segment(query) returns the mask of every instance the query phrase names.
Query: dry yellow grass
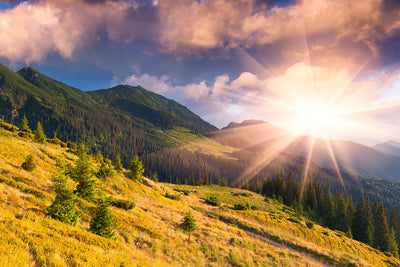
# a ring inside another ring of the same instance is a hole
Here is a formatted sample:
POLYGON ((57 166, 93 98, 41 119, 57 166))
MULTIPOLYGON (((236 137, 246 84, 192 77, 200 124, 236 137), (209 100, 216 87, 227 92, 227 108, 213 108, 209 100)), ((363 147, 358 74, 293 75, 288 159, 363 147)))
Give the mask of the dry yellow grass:
MULTIPOLYGON (((73 163, 76 156, 55 145, 36 143, 2 131, 0 138, 0 266, 195 266, 314 266, 318 264, 297 253, 270 244, 258 236, 247 234, 242 226, 226 222, 215 215, 235 218, 240 222, 271 236, 277 236, 286 242, 324 254, 340 262, 341 258, 358 265, 381 266, 391 261, 396 264, 400 264, 398 260, 390 257, 365 245, 318 226, 311 230, 306 227, 301 218, 299 223, 288 221, 294 214, 277 203, 266 203, 261 196, 253 194, 248 198, 251 204, 258 207, 259 211, 234 211, 229 208, 237 201, 246 201, 245 197, 235 197, 231 194, 237 189, 222 188, 215 186, 192 187, 155 183, 144 178, 143 184, 129 180, 122 175, 97 181, 108 195, 136 202, 136 207, 129 211, 111 208, 115 218, 118 240, 114 241, 97 236, 88 231, 91 215, 94 205, 83 200, 78 200, 78 206, 83 215, 77 227, 68 226, 52 219, 45 215, 46 207, 50 205, 55 196, 51 180, 52 175, 56 174, 61 163, 73 163), (194 232, 190 244, 187 244, 187 235, 178 226, 184 215, 190 210, 197 221, 198 229, 194 232), (34 172, 27 172, 20 167, 28 154, 33 154, 38 166, 34 172), (223 200, 224 208, 213 207, 204 203, 203 198, 216 194, 223 200), (179 201, 164 197, 166 192, 183 195, 179 201), (175 188, 191 191, 188 197, 174 190, 175 188)), ((93 164, 95 171, 98 166, 93 164)))

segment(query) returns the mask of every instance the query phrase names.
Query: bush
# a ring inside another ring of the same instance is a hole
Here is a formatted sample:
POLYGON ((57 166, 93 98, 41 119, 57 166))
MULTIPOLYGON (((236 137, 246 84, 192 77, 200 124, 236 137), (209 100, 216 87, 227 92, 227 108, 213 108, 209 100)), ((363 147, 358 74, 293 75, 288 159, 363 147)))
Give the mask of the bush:
POLYGON ((299 219, 291 217, 292 218, 288 218, 287 220, 298 224, 301 224, 301 221, 299 219))
POLYGON ((68 141, 67 144, 67 148, 69 148, 73 150, 76 150, 77 148, 77 147, 76 143, 74 143, 70 141, 68 141))
POLYGON ((53 137, 55 138, 47 139, 47 143, 49 143, 53 144, 60 145, 60 147, 67 147, 67 144, 61 141, 61 140, 56 137, 53 137))
POLYGON ((109 201, 112 206, 122 209, 126 210, 130 210, 134 208, 137 205, 134 202, 127 200, 120 199, 110 198, 109 201))
POLYGON ((35 170, 36 168, 36 164, 32 155, 28 155, 26 158, 25 162, 22 163, 21 167, 27 171, 31 172, 35 170))
POLYGON ((220 200, 216 197, 218 196, 210 196, 209 198, 205 200, 205 203, 213 206, 219 206, 221 205, 220 200))
POLYGON ((244 205, 242 204, 234 204, 234 208, 232 209, 237 210, 247 210, 256 209, 256 207, 253 208, 249 203, 248 203, 244 205))
POLYGON ((313 229, 314 225, 314 223, 312 222, 306 222, 306 224, 309 229, 313 229))
POLYGON ((16 132, 20 129, 19 128, 13 125, 7 123, 0 119, 0 128, 2 128, 8 131, 15 132, 16 132))
POLYGON ((166 191, 165 197, 169 198, 173 200, 180 200, 181 198, 182 197, 178 194, 174 195, 175 194, 170 194, 167 192, 166 191))
POLYGON ((114 169, 112 165, 110 160, 106 159, 104 159, 101 161, 101 165, 98 172, 96 174, 97 177, 102 178, 111 177, 115 177, 115 174, 114 169))

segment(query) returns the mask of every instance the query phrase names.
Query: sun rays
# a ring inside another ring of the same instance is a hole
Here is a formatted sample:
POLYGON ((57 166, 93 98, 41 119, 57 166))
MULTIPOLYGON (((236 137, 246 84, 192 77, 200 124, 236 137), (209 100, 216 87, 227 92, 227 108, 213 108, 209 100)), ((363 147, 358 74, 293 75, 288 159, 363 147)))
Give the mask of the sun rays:
MULTIPOLYGON (((376 125, 379 120, 381 129, 390 129, 392 133, 396 127, 380 121, 378 117, 382 114, 387 115, 392 109, 397 110, 400 105, 399 101, 377 101, 371 99, 380 99, 376 95, 378 83, 361 83, 357 78, 371 59, 373 55, 369 56, 351 73, 345 68, 335 72, 329 69, 311 65, 310 46, 306 39, 306 48, 308 55, 308 65, 303 63, 289 67, 283 75, 278 76, 274 70, 254 59, 257 63, 257 68, 263 68, 269 78, 262 81, 266 88, 258 92, 248 93, 229 88, 225 91, 227 97, 240 97, 240 101, 254 104, 255 107, 264 106, 264 110, 255 108, 252 110, 257 116, 286 129, 290 129, 294 134, 281 132, 275 133, 269 129, 264 129, 266 125, 244 126, 234 130, 226 130, 224 134, 231 135, 239 134, 244 138, 248 140, 251 145, 261 147, 258 158, 249 164, 244 172, 240 174, 237 183, 242 184, 252 180, 267 166, 294 145, 303 147, 305 151, 304 156, 304 164, 301 179, 302 186, 301 197, 305 185, 310 176, 310 169, 312 164, 319 164, 314 160, 320 155, 313 153, 317 144, 319 149, 323 148, 325 155, 324 161, 328 161, 345 192, 346 188, 342 175, 344 169, 351 170, 355 169, 351 162, 342 161, 346 156, 338 143, 332 140, 336 139, 353 140, 360 136, 365 137, 379 134, 376 125)), ((254 58, 242 48, 240 53, 245 53, 249 59, 254 58)))

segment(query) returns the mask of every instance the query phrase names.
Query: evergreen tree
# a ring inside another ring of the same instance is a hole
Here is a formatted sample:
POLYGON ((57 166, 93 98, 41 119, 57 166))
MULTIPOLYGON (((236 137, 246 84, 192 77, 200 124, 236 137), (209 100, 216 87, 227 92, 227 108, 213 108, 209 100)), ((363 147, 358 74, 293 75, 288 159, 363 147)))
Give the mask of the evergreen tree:
POLYGON ((114 169, 119 173, 122 173, 123 169, 123 167, 121 162, 121 158, 120 157, 118 153, 113 162, 114 169))
POLYGON ((24 116, 22 120, 22 124, 20 134, 19 132, 19 136, 26 138, 29 138, 32 132, 28 124, 28 118, 27 120, 25 113, 24 116))
POLYGON ((35 170, 36 168, 36 164, 34 160, 33 155, 28 155, 25 160, 22 164, 21 167, 27 171, 31 172, 35 170))
POLYGON ((188 245, 190 242, 190 238, 191 232, 193 232, 197 227, 196 221, 190 212, 183 218, 181 225, 180 223, 180 226, 183 230, 184 231, 188 233, 188 245))
POLYGON ((372 246, 373 245, 374 235, 374 217, 372 213, 371 206, 369 201, 369 197, 367 194, 365 198, 365 202, 364 217, 367 225, 366 240, 365 244, 366 243, 372 246))
POLYGON ((397 244, 400 244, 400 216, 399 212, 397 208, 392 208, 392 209, 390 212, 389 221, 389 225, 394 228, 393 229, 395 233, 395 239, 397 244))
POLYGON ((313 186, 316 196, 318 208, 317 209, 319 215, 323 214, 324 206, 324 195, 322 187, 317 177, 315 177, 313 182, 313 186))
POLYGON ((40 122, 38 122, 37 125, 37 127, 35 131, 34 132, 34 140, 38 142, 42 143, 46 142, 46 138, 47 139, 44 133, 43 128, 40 122))
POLYGON ((114 229, 114 218, 109 208, 110 205, 105 199, 101 200, 90 223, 90 231, 98 235, 115 240, 117 239, 116 233, 114 229))
POLYGON ((77 195, 86 200, 91 202, 95 202, 95 195, 96 185, 95 181, 92 177, 92 165, 86 151, 85 145, 81 144, 79 148, 79 153, 78 151, 79 156, 76 162, 76 167, 71 170, 70 175, 72 179, 78 183, 76 190, 77 195))
POLYGON ((354 215, 355 210, 353 200, 350 194, 348 192, 346 195, 346 205, 347 209, 346 224, 347 231, 346 232, 346 236, 353 238, 353 236, 351 230, 352 225, 353 221, 354 215))
POLYGON ((144 171, 142 162, 140 161, 138 155, 135 155, 133 159, 130 162, 129 173, 127 174, 128 178, 141 182, 142 180, 142 176, 144 171))
POLYGON ((284 197, 284 204, 290 206, 296 198, 296 189, 295 182, 293 177, 293 173, 294 172, 290 171, 287 184, 286 193, 284 197))
POLYGON ((334 228, 335 224, 335 219, 336 219, 334 207, 335 207, 334 202, 331 191, 330 190, 330 186, 329 182, 328 182, 325 189, 324 209, 323 220, 324 224, 328 227, 332 229, 334 228))
POLYGON ((33 133, 32 132, 28 124, 28 120, 25 114, 24 115, 24 116, 22 120, 22 123, 21 130, 29 133, 33 133))
POLYGON ((386 210, 382 202, 373 206, 375 206, 375 224, 374 239, 373 246, 378 249, 382 251, 389 251, 390 235, 390 229, 388 224, 386 210))
POLYGON ((347 207, 343 194, 338 194, 337 196, 336 194, 335 209, 335 213, 336 217, 335 222, 335 229, 345 232, 349 230, 348 221, 348 212, 347 207))
POLYGON ((358 200, 353 219, 352 232, 354 239, 365 243, 373 246, 373 218, 368 196, 364 197, 363 191, 361 192, 359 200, 358 200))
POLYGON ((57 194, 52 204, 48 207, 47 211, 47 215, 57 220, 69 225, 76 226, 77 223, 80 216, 80 212, 76 209, 75 200, 75 196, 72 191, 72 190, 68 188, 67 183, 67 178, 62 174, 61 174, 53 179, 53 183, 57 194))
POLYGON ((390 228, 389 239, 389 246, 388 250, 394 257, 399 258, 398 247, 398 243, 396 242, 396 238, 394 228, 392 227, 390 228))

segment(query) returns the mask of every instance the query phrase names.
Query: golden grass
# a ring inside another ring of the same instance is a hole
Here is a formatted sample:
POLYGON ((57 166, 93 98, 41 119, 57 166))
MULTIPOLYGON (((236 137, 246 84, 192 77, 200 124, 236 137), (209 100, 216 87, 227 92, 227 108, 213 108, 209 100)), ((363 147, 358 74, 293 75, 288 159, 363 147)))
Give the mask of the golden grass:
MULTIPOLYGON (((0 243, 0 266, 187 266, 312 266, 317 265, 303 256, 269 244, 258 237, 247 234, 240 226, 228 223, 209 215, 210 213, 234 218, 266 235, 276 236, 285 242, 323 254, 327 254, 338 262, 343 258, 358 265, 382 266, 389 260, 396 264, 400 264, 398 260, 390 257, 365 245, 318 226, 311 230, 305 226, 305 222, 301 217, 298 224, 287 219, 296 215, 277 203, 264 201, 264 197, 251 193, 248 197, 233 194, 245 191, 215 186, 194 187, 155 183, 147 179, 141 184, 130 180, 121 175, 103 180, 98 180, 98 184, 103 188, 107 195, 136 202, 136 207, 132 210, 127 211, 115 208, 111 208, 115 218, 118 240, 114 241, 97 236, 88 231, 90 218, 94 205, 83 200, 78 200, 78 206, 82 213, 82 217, 77 227, 68 226, 45 216, 46 207, 50 205, 55 195, 52 187, 51 176, 57 173, 60 163, 72 163, 77 157, 56 145, 40 144, 8 134, 0 136, 0 243), (190 244, 187 244, 187 234, 179 229, 179 224, 187 211, 191 211, 197 221, 198 229, 193 233, 190 244), (28 154, 33 154, 38 166, 31 174, 20 167, 28 154), (222 200, 224 208, 213 207, 205 204, 203 199, 211 195, 217 195, 222 200), (235 211, 230 208, 235 204, 248 202, 257 207, 258 211, 235 211), (175 188, 190 190, 189 196, 182 195, 179 201, 164 197, 165 193, 180 194, 175 188)), ((99 167, 94 163, 94 169, 99 167)))

